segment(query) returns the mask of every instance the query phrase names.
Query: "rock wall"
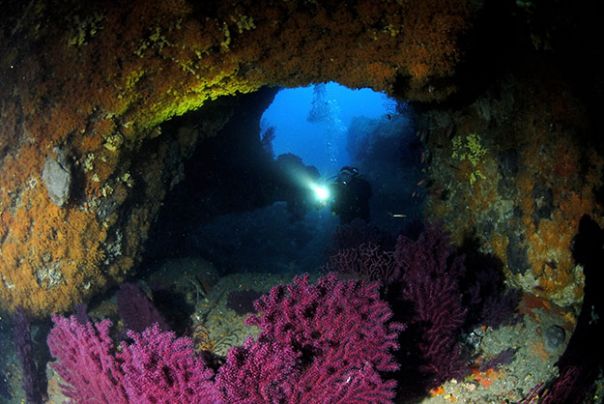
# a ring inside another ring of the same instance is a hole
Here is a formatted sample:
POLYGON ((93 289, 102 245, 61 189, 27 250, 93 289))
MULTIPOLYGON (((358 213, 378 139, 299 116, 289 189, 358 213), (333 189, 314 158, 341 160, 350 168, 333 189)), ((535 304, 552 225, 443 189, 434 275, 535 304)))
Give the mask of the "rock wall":
POLYGON ((434 111, 424 114, 419 133, 427 145, 425 156, 429 163, 426 183, 430 184, 427 216, 443 222, 458 245, 466 239, 477 238, 484 252, 492 254, 503 261, 508 279, 515 286, 550 299, 563 306, 581 301, 584 281, 582 268, 575 265, 571 251, 573 238, 577 232, 580 218, 588 213, 602 224, 602 206, 598 196, 603 184, 604 162, 601 143, 594 133, 582 102, 561 76, 537 63, 533 68, 524 69, 508 76, 488 92, 462 108, 434 111))

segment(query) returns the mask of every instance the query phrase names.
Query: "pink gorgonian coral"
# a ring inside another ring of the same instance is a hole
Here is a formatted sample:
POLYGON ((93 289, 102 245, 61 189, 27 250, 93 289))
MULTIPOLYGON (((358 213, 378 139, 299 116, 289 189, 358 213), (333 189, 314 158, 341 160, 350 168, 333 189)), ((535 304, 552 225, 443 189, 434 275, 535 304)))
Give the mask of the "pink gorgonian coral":
POLYGON ((213 374, 194 352, 192 341, 188 338, 176 338, 172 332, 161 332, 156 324, 141 333, 129 332, 132 343, 122 343, 120 352, 116 353, 115 346, 109 335, 111 323, 108 319, 97 323, 89 322, 81 325, 73 315, 69 318, 54 316, 53 320, 55 324, 48 337, 48 344, 51 354, 58 360, 52 365, 65 383, 61 386, 63 393, 77 403, 110 403, 114 404, 175 402, 208 404, 221 402, 216 394, 212 380, 213 374))
POLYGON ((98 323, 89 322, 83 325, 73 316, 67 318, 54 315, 52 319, 55 324, 48 337, 47 342, 52 356, 59 359, 51 365, 61 377, 64 382, 61 386, 63 394, 78 403, 99 403, 128 404, 128 398, 124 386, 124 376, 119 364, 115 359, 115 346, 109 335, 109 331, 112 324, 110 320, 104 320, 98 323))
POLYGON ((465 365, 458 340, 467 312, 462 303, 462 295, 459 285, 459 279, 464 270, 463 257, 454 254, 447 235, 437 226, 429 226, 416 241, 400 236, 395 251, 395 259, 400 268, 403 284, 402 299, 413 306, 413 313, 410 318, 409 325, 412 330, 422 337, 418 345, 423 362, 421 369, 430 380, 427 387, 435 387, 450 378, 461 376, 465 370, 465 365))
POLYGON ((398 349, 398 334, 403 328, 402 324, 391 322, 392 313, 388 305, 379 298, 379 283, 355 280, 340 281, 334 273, 321 278, 314 284, 310 284, 308 275, 296 278, 288 286, 277 286, 256 302, 257 315, 250 317, 248 322, 261 328, 259 340, 273 341, 290 347, 297 353, 299 361, 303 366, 300 382, 296 386, 296 401, 330 392, 353 398, 352 392, 364 390, 367 396, 380 397, 380 400, 368 402, 383 402, 393 398, 395 383, 383 381, 378 373, 398 370, 392 351, 398 349))
POLYGON ((122 342, 121 347, 121 352, 117 354, 124 376, 123 381, 126 392, 131 403, 220 403, 213 381, 214 372, 205 365, 201 358, 194 352, 193 341, 189 338, 177 338, 173 332, 160 331, 159 325, 156 323, 141 333, 129 331, 127 336, 134 342, 130 343, 122 342))
POLYGON ((257 314, 248 321, 262 329, 257 339, 248 339, 244 345, 230 350, 223 366, 215 373, 196 355, 190 338, 176 338, 173 332, 161 331, 157 324, 140 333, 129 331, 130 342, 122 342, 120 352, 116 353, 109 335, 110 321, 82 324, 74 318, 54 317, 55 326, 49 335, 48 342, 52 354, 58 361, 53 365, 66 383, 63 388, 66 395, 79 403, 103 402, 120 403, 170 403, 175 402, 209 404, 237 403, 244 404, 288 402, 295 403, 383 403, 393 401, 397 382, 383 380, 381 372, 395 371, 398 367, 392 351, 398 348, 398 333, 404 326, 391 321, 392 313, 387 304, 380 299, 377 282, 339 280, 332 274, 319 279, 313 286, 307 276, 295 278, 292 284, 274 288, 256 303, 257 314))

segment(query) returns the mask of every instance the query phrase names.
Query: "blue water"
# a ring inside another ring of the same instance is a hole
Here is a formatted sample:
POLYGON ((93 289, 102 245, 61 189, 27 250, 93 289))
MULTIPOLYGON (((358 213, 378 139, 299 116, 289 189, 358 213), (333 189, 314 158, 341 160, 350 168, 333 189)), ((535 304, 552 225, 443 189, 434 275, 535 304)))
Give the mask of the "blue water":
POLYGON ((270 127, 274 127, 276 136, 273 142, 273 149, 275 156, 284 153, 292 153, 301 157, 305 163, 316 167, 324 178, 337 173, 340 167, 351 163, 346 147, 348 128, 353 118, 359 116, 370 118, 378 118, 394 112, 396 108, 396 102, 385 95, 369 89, 354 90, 333 82, 325 83, 318 101, 315 86, 280 90, 273 102, 263 115, 261 123, 261 135, 270 127), (312 122, 308 119, 313 106, 313 95, 315 99, 315 106, 320 109, 319 113, 310 117, 316 119, 312 122))

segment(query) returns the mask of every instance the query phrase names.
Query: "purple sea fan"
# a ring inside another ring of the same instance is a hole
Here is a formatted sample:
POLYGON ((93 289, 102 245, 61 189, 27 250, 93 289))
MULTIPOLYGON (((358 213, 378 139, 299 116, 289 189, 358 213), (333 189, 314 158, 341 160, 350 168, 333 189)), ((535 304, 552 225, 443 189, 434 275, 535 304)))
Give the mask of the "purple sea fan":
POLYGON ((260 337, 272 339, 306 354, 317 355, 340 347, 346 344, 351 355, 349 366, 361 366, 366 360, 380 371, 396 371, 398 367, 390 351, 398 349, 398 333, 403 327, 400 323, 388 322, 392 317, 392 312, 387 304, 379 298, 379 283, 353 280, 345 281, 338 280, 335 274, 329 274, 319 279, 314 285, 309 284, 308 275, 295 278, 291 284, 274 287, 269 293, 258 300, 255 305, 258 314, 252 316, 247 320, 248 324, 255 325, 261 329, 260 337))
POLYGON ((90 322, 82 324, 73 316, 67 318, 53 315, 54 328, 50 331, 47 341, 51 354, 58 360, 52 366, 66 383, 61 386, 63 394, 78 403, 97 403, 128 404, 128 398, 123 387, 124 377, 119 366, 114 357, 114 345, 109 335, 111 321, 105 320, 95 324, 90 322))
POLYGON ((371 280, 383 282, 384 285, 389 284, 399 276, 392 252, 385 251, 376 244, 370 243, 365 243, 353 248, 340 249, 336 254, 330 257, 328 267, 331 270, 344 274, 353 274, 361 278, 371 280))
POLYGON ((249 337, 242 347, 236 347, 229 350, 225 363, 220 369, 216 378, 216 383, 222 399, 226 403, 251 404, 262 403, 281 403, 290 402, 294 390, 300 379, 300 371, 297 365, 297 355, 291 348, 272 341, 255 341, 249 337))
POLYGON ((431 380, 428 387, 435 387, 450 378, 462 376, 465 366, 458 341, 458 337, 466 317, 466 310, 462 304, 462 297, 459 285, 459 279, 464 270, 463 257, 454 256, 447 236, 437 227, 429 226, 416 242, 401 235, 397 243, 395 258, 400 267, 403 283, 402 298, 413 304, 414 310, 409 326, 422 338, 418 345, 423 362, 422 370, 431 380))
POLYGON ((118 358, 122 363, 122 369, 124 373, 124 385, 130 401, 136 403, 193 403, 206 404, 221 403, 213 382, 214 372, 206 366, 202 359, 195 354, 192 340, 188 338, 177 338, 173 332, 162 332, 157 323, 140 333, 129 331, 128 336, 133 340, 132 344, 121 343, 122 352, 118 354, 118 358))
POLYGON ((297 383, 292 396, 288 402, 299 403, 315 403, 378 404, 391 403, 394 399, 397 382, 393 380, 384 381, 378 371, 368 362, 358 366, 350 366, 348 360, 350 353, 344 348, 330 351, 318 358, 306 369, 297 383))
POLYGON ((129 332, 129 336, 134 342, 130 344, 122 343, 120 353, 115 353, 114 344, 108 334, 112 323, 108 320, 92 323, 81 324, 74 315, 69 318, 53 316, 54 326, 48 337, 48 344, 51 353, 57 360, 52 366, 66 383, 61 385, 62 393, 77 403, 105 403, 120 404, 135 403, 139 404, 180 402, 206 404, 221 403, 212 379, 214 374, 195 354, 192 341, 187 338, 176 338, 172 332, 161 332, 157 324, 141 333, 129 332))

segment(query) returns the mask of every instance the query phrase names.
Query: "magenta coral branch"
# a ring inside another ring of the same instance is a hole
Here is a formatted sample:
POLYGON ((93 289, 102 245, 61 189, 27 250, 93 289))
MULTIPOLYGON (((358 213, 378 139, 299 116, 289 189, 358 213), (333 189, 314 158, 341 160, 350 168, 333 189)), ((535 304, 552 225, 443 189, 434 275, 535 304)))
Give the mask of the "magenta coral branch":
POLYGON ((350 403, 379 404, 392 402, 395 396, 396 381, 392 380, 384 381, 378 371, 368 362, 358 366, 350 366, 347 362, 348 355, 344 354, 340 351, 333 351, 314 361, 305 371, 296 386, 294 394, 289 402, 300 403, 337 403, 346 404, 350 403))
POLYGON ((346 281, 338 280, 334 274, 329 274, 311 285, 308 276, 298 277, 287 287, 277 286, 255 303, 259 314, 250 318, 248 322, 261 328, 260 340, 270 340, 291 347, 297 353, 300 363, 304 364, 300 381, 296 384, 293 396, 289 402, 321 402, 348 403, 352 402, 379 403, 389 402, 394 398, 395 381, 383 381, 379 372, 389 372, 399 369, 392 352, 398 348, 398 334, 403 328, 402 324, 391 322, 392 313, 387 304, 380 299, 378 283, 354 280, 346 281))
POLYGON ((365 243, 353 248, 347 248, 339 250, 336 254, 330 257, 329 261, 328 268, 333 271, 344 274, 353 274, 358 276, 363 279, 383 282, 385 284, 395 281, 399 276, 392 252, 384 251, 376 244, 371 242, 365 243))
POLYGON ((214 372, 207 367, 200 357, 196 356, 191 338, 177 338, 173 332, 162 332, 156 322, 152 327, 148 328, 141 333, 129 331, 128 335, 134 342, 130 344, 122 342, 121 346, 122 350, 117 356, 122 365, 124 386, 131 403, 197 403, 201 404, 220 403, 213 381, 214 372))
POLYGON ((97 403, 128 404, 128 398, 124 389, 124 378, 119 365, 114 358, 114 345, 109 335, 111 321, 105 320, 95 324, 90 322, 82 324, 73 316, 68 318, 53 316, 53 321, 55 325, 49 334, 47 342, 52 356, 58 359, 52 366, 66 384, 62 385, 63 394, 78 403, 97 403))
POLYGON ((347 281, 338 280, 334 274, 329 274, 310 286, 308 275, 298 277, 287 287, 279 286, 272 289, 269 294, 262 297, 255 303, 259 314, 251 317, 248 322, 261 328, 261 336, 272 339, 306 353, 317 355, 344 347, 348 347, 349 365, 359 367, 367 360, 379 371, 393 371, 399 368, 390 352, 398 348, 398 334, 402 328, 401 324, 389 322, 393 314, 388 305, 379 298, 379 283, 353 280, 347 281))
POLYGON ((77 403, 107 403, 116 404, 139 403, 185 403, 216 404, 221 403, 218 397, 212 380, 213 374, 195 354, 191 340, 186 338, 177 339, 173 333, 160 331, 157 324, 141 333, 130 332, 129 337, 133 340, 132 344, 122 343, 122 352, 115 354, 114 344, 109 335, 111 323, 108 319, 97 323, 89 322, 85 324, 79 323, 74 316, 68 318, 53 316, 55 325, 48 336, 48 344, 51 354, 58 360, 52 365, 66 383, 61 386, 64 394, 77 403))
POLYGON ((216 382, 220 391, 222 400, 226 403, 236 403, 243 404, 296 402, 291 400, 294 390, 300 379, 300 370, 298 366, 298 355, 289 347, 275 342, 257 341, 249 338, 242 347, 237 347, 230 350, 227 356, 226 362, 219 370, 216 382))
POLYGON ((430 380, 429 387, 435 387, 447 379, 461 376, 465 367, 458 341, 459 334, 466 317, 467 312, 462 303, 462 297, 458 280, 464 269, 462 257, 454 255, 448 238, 437 226, 429 226, 416 242, 401 236, 397 242, 395 258, 400 267, 403 283, 402 296, 403 300, 413 305, 413 315, 408 326, 423 336, 418 346, 424 364, 420 368, 430 380))

